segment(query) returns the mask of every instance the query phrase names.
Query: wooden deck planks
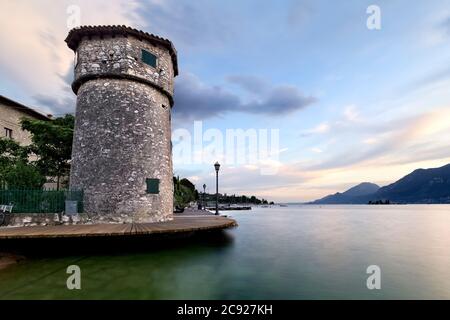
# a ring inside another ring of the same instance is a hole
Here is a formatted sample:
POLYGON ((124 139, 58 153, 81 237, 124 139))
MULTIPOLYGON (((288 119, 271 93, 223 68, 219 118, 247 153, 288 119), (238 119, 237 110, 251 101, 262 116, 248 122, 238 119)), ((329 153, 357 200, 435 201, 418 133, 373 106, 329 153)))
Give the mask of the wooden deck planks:
POLYGON ((218 229, 222 229, 237 226, 235 220, 229 218, 217 216, 186 216, 182 217, 175 217, 173 221, 158 223, 130 224, 104 224, 82 225, 43 226, 25 227, 0 228, 0 239, 40 238, 83 237, 114 236, 146 235, 155 234, 166 234, 188 232, 218 229))

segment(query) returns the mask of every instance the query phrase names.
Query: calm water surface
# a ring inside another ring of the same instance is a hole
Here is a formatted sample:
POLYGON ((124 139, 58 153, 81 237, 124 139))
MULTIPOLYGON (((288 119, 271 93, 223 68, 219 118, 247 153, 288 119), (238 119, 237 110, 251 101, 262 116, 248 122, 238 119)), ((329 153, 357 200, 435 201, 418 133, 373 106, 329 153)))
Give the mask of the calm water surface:
POLYGON ((450 205, 409 205, 402 206, 291 206, 284 208, 257 208, 248 212, 233 212, 229 213, 239 222, 239 227, 225 232, 229 241, 212 245, 204 242, 188 243, 184 241, 177 247, 149 251, 142 253, 31 259, 0 272, 0 298, 51 299, 206 299, 330 299, 334 298, 351 299, 359 298, 364 299, 450 299, 450 205), (71 264, 80 265, 82 272, 82 290, 70 291, 66 289, 66 267, 71 264), (366 268, 370 265, 379 265, 382 272, 381 290, 367 290, 366 285, 366 268))

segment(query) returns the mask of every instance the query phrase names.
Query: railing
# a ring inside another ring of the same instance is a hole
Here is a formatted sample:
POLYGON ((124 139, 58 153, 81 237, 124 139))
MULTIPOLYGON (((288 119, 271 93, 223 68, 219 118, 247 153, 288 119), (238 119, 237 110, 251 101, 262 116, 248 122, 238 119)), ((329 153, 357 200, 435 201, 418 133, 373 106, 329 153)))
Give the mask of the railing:
POLYGON ((60 213, 65 211, 66 201, 77 201, 77 210, 79 213, 83 212, 83 191, 65 190, 0 190, 0 204, 8 205, 13 203, 13 213, 60 213))

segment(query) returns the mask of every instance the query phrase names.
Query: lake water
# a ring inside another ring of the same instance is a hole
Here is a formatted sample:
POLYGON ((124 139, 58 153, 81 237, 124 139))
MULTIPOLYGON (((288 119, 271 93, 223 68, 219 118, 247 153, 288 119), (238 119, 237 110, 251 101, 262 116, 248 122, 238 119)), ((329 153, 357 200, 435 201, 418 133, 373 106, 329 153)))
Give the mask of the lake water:
POLYGON ((229 212, 239 223, 239 227, 225 232, 225 241, 210 243, 203 241, 189 242, 182 240, 178 246, 130 254, 78 256, 53 258, 32 258, 0 272, 0 298, 67 299, 258 299, 435 299, 450 299, 450 205, 363 206, 292 206, 287 207, 255 208, 251 211, 229 212), (66 290, 66 267, 71 264, 79 264, 82 274, 82 290, 66 290), (381 290, 368 290, 366 284, 366 268, 371 265, 378 265, 381 269, 381 290))

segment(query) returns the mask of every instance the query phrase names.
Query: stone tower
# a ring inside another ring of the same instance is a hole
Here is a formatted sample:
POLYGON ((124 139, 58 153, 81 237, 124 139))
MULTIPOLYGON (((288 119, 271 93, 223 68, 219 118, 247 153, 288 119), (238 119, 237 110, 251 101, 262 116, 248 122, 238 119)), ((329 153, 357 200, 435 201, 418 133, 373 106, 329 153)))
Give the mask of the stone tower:
POLYGON ((83 26, 70 31, 65 43, 75 52, 75 76, 72 88, 77 97, 75 128, 72 156, 72 166, 70 178, 70 189, 84 189, 84 211, 93 216, 96 221, 115 222, 154 222, 171 220, 173 211, 173 179, 171 141, 171 108, 173 104, 173 94, 174 78, 178 73, 176 50, 170 41, 151 34, 124 26, 83 26))

